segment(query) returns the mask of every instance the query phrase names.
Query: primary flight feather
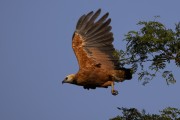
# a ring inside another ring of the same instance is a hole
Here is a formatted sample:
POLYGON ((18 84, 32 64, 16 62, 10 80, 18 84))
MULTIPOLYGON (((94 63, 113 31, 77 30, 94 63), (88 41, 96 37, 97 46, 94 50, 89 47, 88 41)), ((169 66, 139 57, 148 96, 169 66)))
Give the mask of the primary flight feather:
POLYGON ((111 94, 116 95, 119 93, 114 89, 114 82, 121 82, 125 80, 126 79, 131 79, 132 75, 130 69, 120 68, 119 63, 119 58, 112 54, 116 51, 115 50, 112 44, 113 40, 113 34, 111 31, 112 27, 110 25, 111 20, 112 19, 108 18, 109 12, 104 15, 98 20, 96 20, 100 14, 101 12, 101 8, 94 13, 93 11, 90 12, 86 15, 82 15, 79 19, 77 23, 75 32, 74 32, 72 40, 72 47, 78 61, 79 67, 79 71, 75 74, 71 74, 66 77, 62 82, 63 83, 68 83, 77 85, 82 86, 86 89, 94 89, 97 87, 107 88, 108 86, 112 86, 111 94))

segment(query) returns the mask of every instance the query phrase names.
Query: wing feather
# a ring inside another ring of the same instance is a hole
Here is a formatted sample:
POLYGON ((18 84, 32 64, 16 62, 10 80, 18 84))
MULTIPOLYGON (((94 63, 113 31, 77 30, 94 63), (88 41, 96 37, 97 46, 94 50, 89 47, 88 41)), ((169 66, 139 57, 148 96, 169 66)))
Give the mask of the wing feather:
POLYGON ((102 28, 104 24, 103 25, 104 22, 107 18, 109 14, 110 13, 107 13, 101 18, 93 25, 92 26, 88 31, 88 36, 90 36, 97 32, 102 28))
POLYGON ((72 46, 78 61, 80 69, 85 69, 91 67, 100 67, 104 69, 115 69, 119 67, 119 65, 118 58, 112 55, 115 50, 112 44, 113 40, 113 34, 114 33, 110 32, 112 28, 110 25, 111 19, 107 19, 109 14, 110 13, 107 13, 100 18, 100 19, 96 21, 96 20, 100 14, 101 10, 102 9, 98 9, 94 14, 93 11, 90 12, 86 15, 82 15, 80 18, 77 23, 75 32, 73 37, 72 46))
POLYGON ((85 20, 86 15, 82 15, 79 20, 76 26, 77 31, 79 28, 81 28, 84 18, 85 20))
POLYGON ((93 26, 94 22, 99 15, 100 15, 101 9, 99 9, 91 18, 87 24, 85 29, 84 30, 85 33, 93 26))
POLYGON ((83 23, 79 30, 80 31, 84 30, 88 24, 89 18, 93 15, 93 11, 91 11, 91 12, 87 14, 82 22, 83 22, 83 23))

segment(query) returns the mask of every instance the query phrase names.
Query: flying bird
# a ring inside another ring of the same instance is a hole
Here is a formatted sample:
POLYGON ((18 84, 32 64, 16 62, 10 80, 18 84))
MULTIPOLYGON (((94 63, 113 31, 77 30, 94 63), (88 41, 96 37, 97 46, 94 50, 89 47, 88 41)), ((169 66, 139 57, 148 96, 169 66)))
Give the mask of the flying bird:
POLYGON ((84 89, 94 89, 97 87, 106 88, 111 85, 111 91, 112 95, 117 95, 118 91, 114 89, 114 83, 117 82, 123 82, 124 80, 128 80, 132 78, 131 70, 130 69, 122 68, 120 67, 119 58, 113 54, 115 52, 115 48, 113 47, 112 43, 114 39, 113 37, 113 33, 111 31, 112 27, 110 25, 111 20, 112 19, 108 18, 109 13, 104 14, 102 17, 97 20, 101 12, 101 8, 94 13, 93 11, 92 11, 87 14, 82 15, 79 19, 76 26, 76 29, 73 35, 72 40, 72 47, 76 56, 79 66, 79 71, 75 74, 71 74, 65 77, 65 79, 61 82, 64 83, 68 83, 84 87, 84 89))

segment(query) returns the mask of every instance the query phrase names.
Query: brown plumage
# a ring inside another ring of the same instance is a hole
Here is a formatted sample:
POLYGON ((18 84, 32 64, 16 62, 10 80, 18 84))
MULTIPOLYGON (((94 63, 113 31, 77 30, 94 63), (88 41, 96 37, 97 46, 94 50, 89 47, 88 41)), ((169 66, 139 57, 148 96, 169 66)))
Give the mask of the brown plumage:
POLYGON ((74 74, 68 75, 62 83, 69 83, 81 86, 84 86, 85 89, 94 89, 97 87, 102 87, 107 88, 108 86, 112 86, 112 91, 111 91, 113 95, 117 95, 118 93, 114 88, 114 82, 121 82, 125 80, 126 79, 131 79, 132 77, 132 73, 131 75, 130 69, 120 68, 119 65, 119 58, 118 58, 112 55, 115 51, 115 50, 112 44, 113 40, 113 35, 111 31, 111 25, 110 27, 111 18, 107 19, 109 14, 110 13, 107 13, 98 20, 96 21, 97 18, 100 14, 101 10, 100 9, 94 13, 92 11, 90 12, 86 15, 81 16, 77 23, 76 29, 74 33, 72 43, 72 47, 77 58, 79 66, 79 70, 77 74, 74 74))

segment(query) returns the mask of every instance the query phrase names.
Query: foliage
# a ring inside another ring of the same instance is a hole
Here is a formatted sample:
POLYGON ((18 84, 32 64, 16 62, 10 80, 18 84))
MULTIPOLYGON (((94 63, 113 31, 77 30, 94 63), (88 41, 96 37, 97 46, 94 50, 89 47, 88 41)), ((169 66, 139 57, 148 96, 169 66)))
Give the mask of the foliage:
POLYGON ((117 55, 121 58, 120 61, 122 67, 125 65, 131 65, 133 69, 133 73, 135 73, 139 70, 140 72, 137 73, 139 77, 137 78, 140 80, 144 80, 143 84, 147 83, 155 77, 158 72, 162 72, 162 77, 166 79, 167 84, 171 83, 175 83, 176 81, 173 75, 172 71, 167 70, 166 67, 171 61, 175 62, 176 66, 180 68, 180 21, 177 25, 176 23, 174 32, 172 29, 168 29, 161 23, 157 21, 141 21, 136 25, 139 25, 143 27, 138 31, 130 31, 125 35, 125 39, 123 39, 127 42, 125 51, 121 50, 117 50, 116 55, 117 55))
POLYGON ((124 107, 120 108, 118 107, 119 110, 122 111, 122 115, 120 115, 114 118, 110 119, 111 120, 180 120, 180 110, 176 108, 172 108, 170 107, 166 108, 161 111, 160 110, 160 114, 150 114, 145 112, 147 111, 143 110, 141 112, 139 111, 135 108, 122 108, 124 107))

